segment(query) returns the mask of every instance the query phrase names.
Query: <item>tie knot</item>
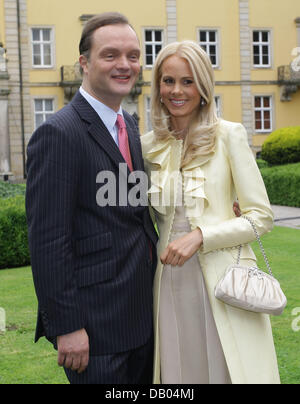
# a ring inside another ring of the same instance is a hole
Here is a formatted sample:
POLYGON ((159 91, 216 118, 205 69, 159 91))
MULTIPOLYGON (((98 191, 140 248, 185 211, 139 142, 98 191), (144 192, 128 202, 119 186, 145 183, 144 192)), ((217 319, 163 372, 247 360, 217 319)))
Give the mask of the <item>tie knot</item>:
POLYGON ((117 117, 117 126, 120 128, 118 129, 126 128, 126 125, 122 115, 118 114, 117 117))

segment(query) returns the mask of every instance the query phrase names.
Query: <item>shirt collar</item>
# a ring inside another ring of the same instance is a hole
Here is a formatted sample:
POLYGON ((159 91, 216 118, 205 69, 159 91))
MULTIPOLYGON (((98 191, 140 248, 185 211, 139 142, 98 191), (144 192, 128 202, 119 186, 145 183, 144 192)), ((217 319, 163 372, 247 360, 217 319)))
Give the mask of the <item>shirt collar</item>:
POLYGON ((79 90, 82 96, 84 97, 97 113, 109 131, 111 133, 116 123, 117 117, 118 114, 122 115, 124 119, 122 108, 121 106, 118 112, 116 112, 95 98, 85 91, 81 86, 79 90))

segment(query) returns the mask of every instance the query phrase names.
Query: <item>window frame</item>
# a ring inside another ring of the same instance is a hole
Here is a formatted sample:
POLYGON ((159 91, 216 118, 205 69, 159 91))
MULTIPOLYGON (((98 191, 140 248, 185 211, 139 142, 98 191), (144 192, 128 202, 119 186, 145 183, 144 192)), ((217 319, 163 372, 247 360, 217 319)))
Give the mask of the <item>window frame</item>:
POLYGON ((147 133, 153 130, 151 120, 151 95, 149 94, 145 94, 144 99, 144 114, 145 112, 144 118, 145 116, 144 123, 144 129, 146 133, 147 133))
POLYGON ((218 94, 215 94, 214 96, 214 100, 215 100, 217 116, 218 118, 222 118, 222 96, 218 94))
MULTIPOLYGON (((220 69, 221 67, 221 56, 220 51, 221 47, 220 42, 221 40, 220 29, 215 27, 198 27, 197 30, 197 42, 202 48, 202 44, 214 46, 216 46, 216 64, 212 64, 213 68, 216 69, 220 69), (214 32, 216 35, 216 39, 214 42, 207 39, 210 32, 214 32), (205 31, 206 33, 206 40, 205 42, 201 41, 201 32, 202 32, 205 31)), ((209 56, 211 61, 211 56, 210 51, 205 50, 209 56)))
POLYGON ((45 116, 47 114, 54 115, 57 109, 56 104, 56 97, 54 96, 48 96, 44 95, 46 96, 35 96, 32 98, 33 110, 33 124, 34 130, 35 130, 46 121, 45 116), (52 102, 52 111, 46 111, 44 102, 49 100, 53 101, 52 102), (43 103, 43 110, 41 111, 36 111, 36 101, 42 101, 43 103), (43 121, 38 127, 36 120, 36 114, 43 115, 43 121))
POLYGON ((55 65, 55 61, 54 59, 55 53, 54 49, 55 45, 55 36, 54 27, 50 26, 31 26, 30 29, 31 52, 31 64, 33 69, 53 69, 55 65), (41 64, 35 64, 34 62, 35 54, 34 49, 34 45, 38 45, 40 46, 41 54, 41 64), (44 63, 45 60, 44 45, 50 45, 50 52, 51 64, 48 64, 50 65, 44 63), (41 31, 43 31, 44 30, 49 30, 50 32, 50 40, 48 41, 44 41, 43 38, 41 40, 41 31), (39 30, 40 32, 40 38, 37 42, 33 38, 33 34, 34 30, 39 30))
POLYGON ((159 27, 144 27, 143 30, 143 39, 144 63, 145 69, 152 69, 154 65, 155 61, 157 57, 156 53, 155 46, 161 46, 161 48, 163 48, 165 44, 165 31, 163 28, 159 27), (148 65, 147 61, 147 46, 152 46, 152 53, 153 63, 148 65), (155 31, 160 31, 162 36, 162 40, 160 41, 155 41, 155 31), (147 41, 146 38, 146 32, 148 31, 152 31, 151 36, 152 36, 151 41, 147 41), (154 53, 153 55, 153 51, 155 51, 154 53))
POLYGON ((274 117, 274 99, 273 95, 267 94, 254 94, 253 97, 253 109, 254 125, 255 133, 258 134, 267 134, 272 132, 273 131, 274 123, 273 121, 274 117), (265 118, 264 113, 269 111, 270 113, 270 128, 265 128, 265 118), (261 129, 257 129, 256 124, 257 120, 256 119, 256 112, 260 112, 262 125, 261 129), (265 98, 269 98, 270 102, 269 107, 265 107, 264 108, 262 100, 265 98), (261 105, 260 107, 256 107, 255 102, 257 97, 261 99, 261 105))
POLYGON ((252 47, 251 46, 252 52, 252 67, 255 69, 268 69, 272 68, 273 64, 273 57, 272 53, 273 45, 272 47, 273 42, 272 37, 272 30, 268 28, 252 28, 252 35, 251 39, 252 47), (263 54, 262 49, 263 45, 268 47, 268 51, 269 63, 267 64, 263 64, 263 54), (255 56, 254 49, 255 45, 259 47, 259 64, 255 64, 254 58, 255 56), (262 36, 266 31, 268 34, 268 42, 263 42, 262 40, 262 36), (258 42, 254 42, 254 35, 255 31, 259 33, 259 40, 258 42))

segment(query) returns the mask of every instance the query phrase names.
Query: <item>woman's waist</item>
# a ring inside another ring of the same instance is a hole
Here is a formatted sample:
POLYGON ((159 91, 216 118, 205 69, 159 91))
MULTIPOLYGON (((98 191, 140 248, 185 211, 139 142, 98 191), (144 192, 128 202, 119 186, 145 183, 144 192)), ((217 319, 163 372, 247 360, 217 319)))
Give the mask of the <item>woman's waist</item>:
POLYGON ((187 233, 191 232, 191 227, 188 221, 186 220, 182 220, 184 221, 178 221, 174 222, 174 223, 171 230, 171 234, 183 233, 187 233))

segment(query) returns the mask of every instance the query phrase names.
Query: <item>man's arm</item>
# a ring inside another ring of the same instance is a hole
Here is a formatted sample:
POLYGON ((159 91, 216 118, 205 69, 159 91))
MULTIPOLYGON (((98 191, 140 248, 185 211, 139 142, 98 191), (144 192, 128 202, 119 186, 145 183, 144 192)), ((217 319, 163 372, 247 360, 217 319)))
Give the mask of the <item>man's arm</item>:
POLYGON ((26 205, 33 276, 46 336, 55 337, 72 333, 85 327, 84 315, 81 311, 74 271, 74 256, 72 246, 73 221, 76 213, 77 185, 79 177, 79 168, 78 157, 73 139, 54 125, 46 123, 34 133, 28 147, 26 205))

